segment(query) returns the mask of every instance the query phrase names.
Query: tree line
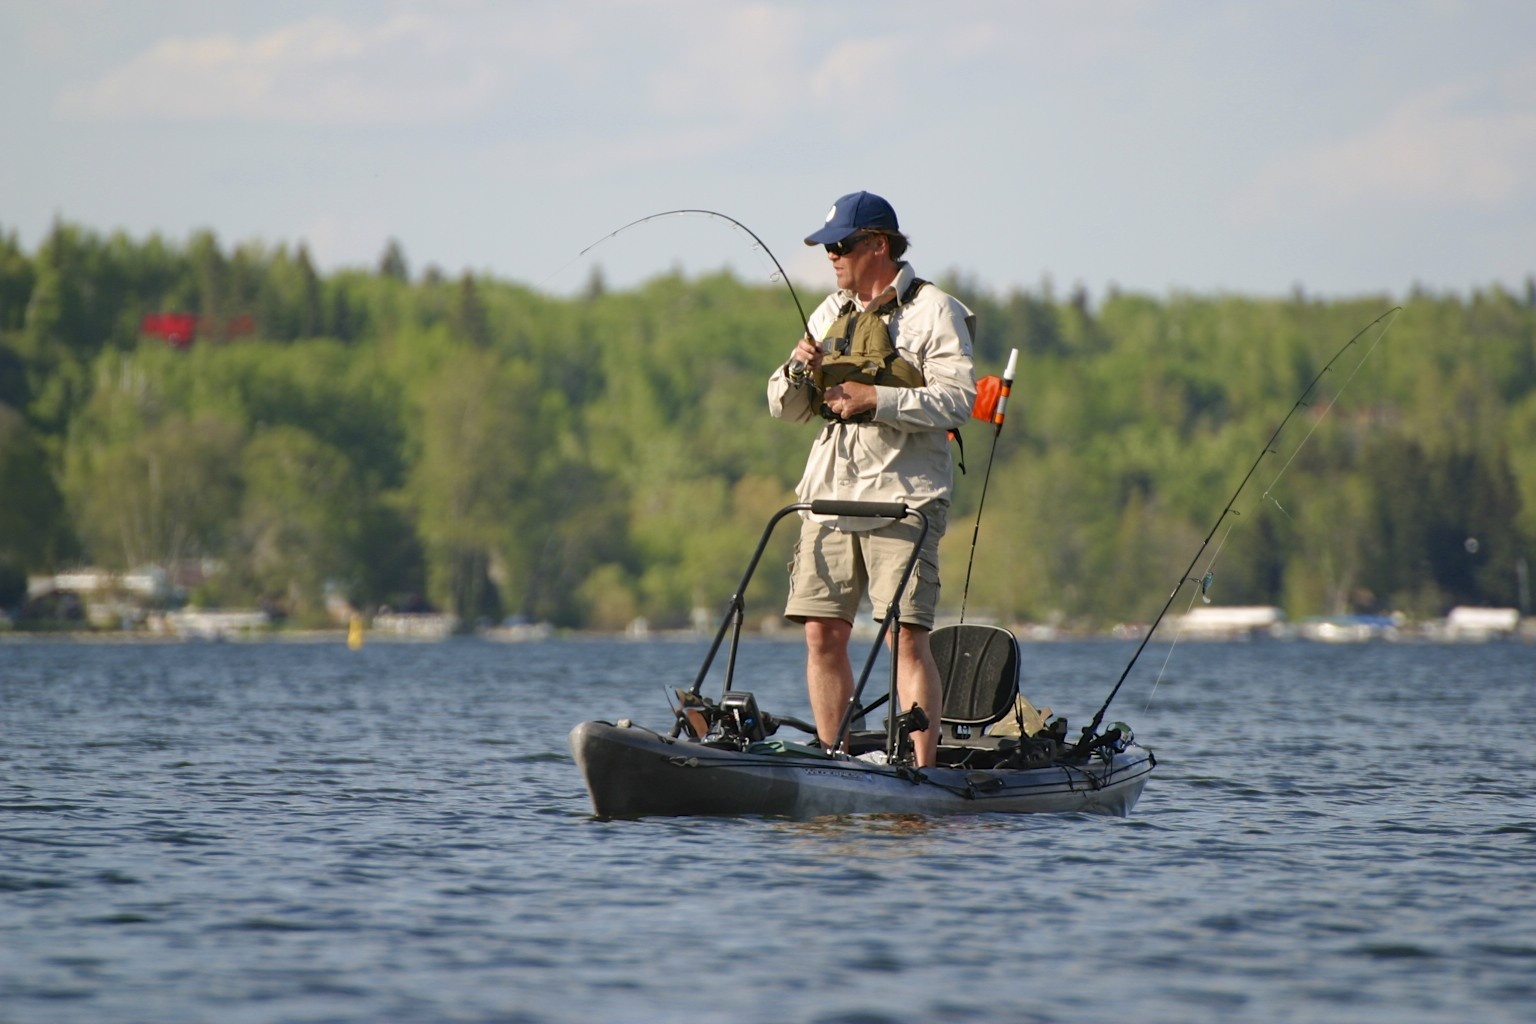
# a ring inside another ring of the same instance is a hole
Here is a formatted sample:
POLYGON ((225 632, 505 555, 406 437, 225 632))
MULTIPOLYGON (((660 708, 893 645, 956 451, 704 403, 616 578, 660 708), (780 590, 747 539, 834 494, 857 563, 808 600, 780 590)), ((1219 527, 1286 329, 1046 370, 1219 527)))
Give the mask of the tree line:
MULTIPOLYGON (((137 239, 58 222, 32 253, 0 229, 0 607, 21 607, 26 576, 89 563, 119 572, 155 565, 186 581, 194 604, 270 606, 297 623, 324 622, 328 597, 364 610, 438 607, 469 623, 515 616, 576 628, 619 628, 638 616, 665 627, 724 607, 770 513, 791 499, 814 426, 779 423, 765 414, 765 378, 793 344, 799 317, 781 284, 663 274, 630 291, 607 290, 597 269, 583 295, 562 298, 483 274, 413 273, 393 241, 374 267, 318 273, 305 246, 137 239)), ((1438 615, 1454 604, 1526 604, 1526 562, 1536 531, 1536 287, 1350 298, 1056 293, 1048 284, 996 295, 953 273, 940 282, 978 312, 977 374, 997 374, 1016 347, 1020 366, 1003 432, 972 422, 945 547, 946 606, 957 609, 976 537, 969 615, 1097 626, 1152 617, 1276 427, 1334 351, 1388 307, 1403 306, 1385 339, 1349 381, 1325 379, 1271 458, 1289 460, 1272 493, 1253 486, 1223 522, 1213 601, 1281 605, 1292 617, 1353 612, 1438 615)), ((769 619, 783 600, 782 559, 768 558, 749 598, 750 614, 769 619)))

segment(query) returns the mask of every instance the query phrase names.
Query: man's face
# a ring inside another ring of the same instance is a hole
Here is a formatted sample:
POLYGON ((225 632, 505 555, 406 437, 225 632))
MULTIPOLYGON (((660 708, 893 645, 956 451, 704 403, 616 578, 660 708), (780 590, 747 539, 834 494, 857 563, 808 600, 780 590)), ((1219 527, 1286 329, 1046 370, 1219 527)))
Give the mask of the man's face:
POLYGON ((875 265, 881 253, 878 236, 859 232, 838 243, 825 247, 834 270, 838 287, 845 289, 856 289, 857 285, 868 277, 869 268, 875 265))

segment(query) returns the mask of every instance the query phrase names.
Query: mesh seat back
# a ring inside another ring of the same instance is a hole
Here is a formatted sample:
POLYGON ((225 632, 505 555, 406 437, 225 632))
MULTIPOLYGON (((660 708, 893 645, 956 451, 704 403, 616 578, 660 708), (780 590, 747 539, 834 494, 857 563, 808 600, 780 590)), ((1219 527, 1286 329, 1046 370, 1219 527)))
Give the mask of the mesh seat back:
POLYGON ((932 631, 930 639, 931 648, 939 669, 942 688, 942 723, 982 728, 1000 720, 1013 709, 1018 692, 1019 652, 1017 641, 1008 630, 996 626, 961 624, 940 627, 932 631))

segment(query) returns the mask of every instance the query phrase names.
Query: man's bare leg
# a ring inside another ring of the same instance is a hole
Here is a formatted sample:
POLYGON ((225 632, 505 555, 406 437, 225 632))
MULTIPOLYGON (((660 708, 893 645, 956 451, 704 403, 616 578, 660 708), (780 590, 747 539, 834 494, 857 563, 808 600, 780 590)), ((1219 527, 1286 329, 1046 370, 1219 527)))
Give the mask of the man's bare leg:
POLYGON ((807 682, 810 701, 819 739, 829 750, 837 740, 837 734, 853 692, 853 675, 848 653, 852 624, 837 618, 810 618, 804 622, 807 646, 807 682))
POLYGON ((904 712, 915 702, 922 708, 930 723, 928 730, 912 733, 916 763, 920 768, 936 765, 942 706, 942 691, 939 671, 931 650, 929 629, 904 624, 900 631, 897 672, 901 707, 896 712, 904 712))

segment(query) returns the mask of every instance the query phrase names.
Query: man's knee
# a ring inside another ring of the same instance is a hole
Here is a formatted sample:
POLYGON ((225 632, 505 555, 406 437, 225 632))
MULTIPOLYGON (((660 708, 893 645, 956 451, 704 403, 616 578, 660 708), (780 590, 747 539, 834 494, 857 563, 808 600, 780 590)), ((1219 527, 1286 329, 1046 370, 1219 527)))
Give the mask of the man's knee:
POLYGON ((852 628, 852 624, 838 618, 807 618, 804 624, 808 648, 814 653, 836 654, 846 651, 852 628))

